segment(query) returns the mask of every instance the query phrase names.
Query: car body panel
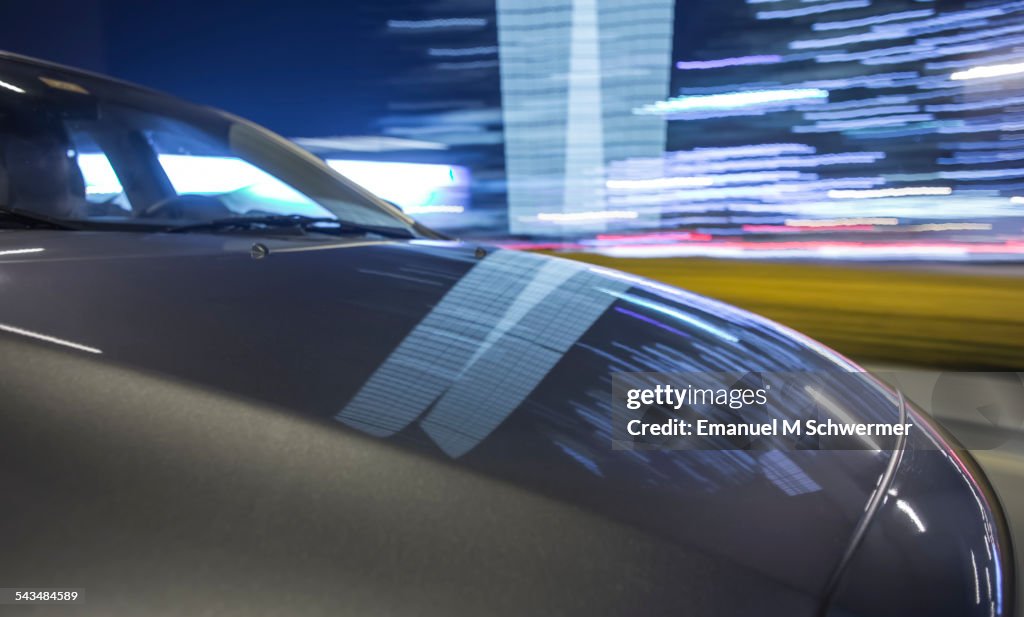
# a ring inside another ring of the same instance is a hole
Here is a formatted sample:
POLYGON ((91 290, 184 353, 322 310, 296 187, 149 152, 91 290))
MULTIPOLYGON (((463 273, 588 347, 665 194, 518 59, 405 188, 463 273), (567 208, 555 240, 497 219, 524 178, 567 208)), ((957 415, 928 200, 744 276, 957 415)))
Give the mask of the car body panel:
MULTIPOLYGON (((311 417, 341 420, 336 429, 375 433, 411 449, 456 461, 472 469, 572 503, 677 543, 712 553, 811 593, 824 586, 890 453, 859 450, 836 452, 616 452, 611 449, 608 378, 613 370, 737 370, 813 370, 831 366, 832 360, 764 320, 684 292, 666 293, 642 282, 551 257, 496 250, 476 258, 475 246, 456 243, 262 239, 271 252, 259 260, 250 255, 254 239, 208 235, 66 233, 55 231, 16 234, 18 246, 45 249, 38 253, 0 255, 0 290, 10 300, 0 307, 0 324, 100 350, 99 355, 67 348, 104 364, 122 366, 311 417), (353 415, 354 402, 423 323, 442 313, 442 321, 404 359, 424 369, 405 374, 398 368, 368 410, 407 415, 406 422, 381 433, 353 415), (732 352, 720 353, 715 335, 677 320, 668 330, 614 309, 625 303, 606 292, 635 290, 743 340, 732 352), (428 430, 432 423, 466 423, 456 411, 440 412, 439 393, 467 386, 486 397, 461 407, 477 414, 506 413, 484 428, 472 447, 445 445, 446 433, 428 430), (477 355, 474 371, 459 367, 460 373, 418 402, 407 391, 426 387, 432 376, 444 382, 446 359, 468 364, 459 351, 477 355), (541 369, 499 395, 485 375, 507 376, 522 362, 541 369), (805 477, 806 489, 789 495, 770 471, 782 465, 805 477), (519 296, 531 294, 539 296, 517 316, 507 316, 519 296), (480 298, 499 294, 492 313, 479 309, 480 298), (458 286, 475 272, 477 296, 458 286), (581 306, 606 297, 599 309, 583 316, 581 306), (444 299, 462 315, 444 315, 444 299), (531 318, 549 329, 532 331, 531 318)), ((897 412, 880 394, 876 404, 897 412)), ((27 338, 9 331, 0 336, 27 338)))
POLYGON ((968 452, 948 447, 953 438, 918 412, 910 413, 917 430, 910 434, 894 477, 884 492, 884 499, 847 567, 831 601, 829 615, 859 615, 898 616, 910 614, 989 615, 1013 614, 1015 563, 1007 525, 996 494, 968 452))

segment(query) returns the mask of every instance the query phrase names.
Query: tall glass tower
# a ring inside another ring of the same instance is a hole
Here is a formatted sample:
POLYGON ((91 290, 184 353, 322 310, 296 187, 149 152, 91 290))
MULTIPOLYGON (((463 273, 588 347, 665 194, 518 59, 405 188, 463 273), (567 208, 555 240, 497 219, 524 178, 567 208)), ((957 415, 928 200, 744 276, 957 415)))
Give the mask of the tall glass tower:
POLYGON ((662 117, 634 114, 632 110, 668 97, 675 0, 497 0, 497 14, 510 229, 511 233, 559 235, 603 231, 609 221, 638 214, 609 209, 606 199, 606 168, 610 162, 639 157, 661 157, 665 149, 665 121, 662 117))

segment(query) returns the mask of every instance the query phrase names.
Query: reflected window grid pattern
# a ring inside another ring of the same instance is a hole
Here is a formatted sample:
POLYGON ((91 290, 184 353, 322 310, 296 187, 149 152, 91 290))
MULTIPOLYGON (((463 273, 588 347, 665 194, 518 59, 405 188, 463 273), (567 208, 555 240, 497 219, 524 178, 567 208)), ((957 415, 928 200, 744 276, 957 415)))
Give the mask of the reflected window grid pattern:
POLYGON ((622 281, 608 281, 582 264, 511 251, 499 251, 483 259, 443 298, 375 372, 359 392, 336 417, 344 423, 376 436, 388 436, 400 431, 429 410, 420 422, 423 429, 449 456, 460 456, 480 442, 517 408, 578 339, 616 299, 605 289, 626 290, 629 285, 622 281))

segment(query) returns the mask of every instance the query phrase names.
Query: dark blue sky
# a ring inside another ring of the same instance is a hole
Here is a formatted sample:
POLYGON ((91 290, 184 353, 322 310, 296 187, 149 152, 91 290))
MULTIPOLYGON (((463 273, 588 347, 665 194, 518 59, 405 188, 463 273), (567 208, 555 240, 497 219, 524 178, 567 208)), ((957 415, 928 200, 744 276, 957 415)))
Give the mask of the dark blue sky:
POLYGON ((125 0, 64 0, 42 3, 4 0, 0 25, 0 46, 9 51, 28 54, 110 74, 243 115, 288 136, 374 133, 374 119, 385 113, 391 78, 404 72, 414 55, 397 49, 395 42, 384 34, 386 19, 415 15, 415 2, 318 2, 254 0, 230 3, 194 0, 160 4, 125 0))

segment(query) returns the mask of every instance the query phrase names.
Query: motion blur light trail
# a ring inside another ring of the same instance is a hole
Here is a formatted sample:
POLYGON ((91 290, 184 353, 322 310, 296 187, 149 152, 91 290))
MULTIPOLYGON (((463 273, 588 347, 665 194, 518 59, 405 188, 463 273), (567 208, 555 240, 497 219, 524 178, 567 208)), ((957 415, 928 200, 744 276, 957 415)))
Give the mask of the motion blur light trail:
MULTIPOLYGON (((716 239, 706 234, 691 234, 687 237, 671 233, 676 242, 664 243, 664 234, 641 234, 624 239, 599 236, 594 239, 569 242, 534 242, 512 241, 500 243, 502 247, 524 250, 586 251, 590 254, 612 258, 649 259, 680 257, 709 257, 733 259, 780 259, 866 261, 923 261, 956 262, 976 260, 1010 262, 1019 262, 1024 256, 1024 241, 1008 241, 997 243, 973 242, 901 241, 779 240, 763 241, 716 239)), ((987 231, 987 224, 954 223, 950 224, 929 224, 914 226, 907 231, 931 232, 950 231, 987 231)), ((866 225, 838 225, 808 228, 813 231, 872 232, 875 227, 866 225)), ((800 233, 800 227, 749 225, 743 231, 754 233, 784 229, 791 233, 800 233)))
POLYGON ((694 110, 703 110, 753 108, 774 104, 828 98, 828 91, 816 88, 802 88, 798 89, 786 89, 736 92, 705 95, 684 96, 638 108, 633 112, 637 114, 665 115, 694 110))
POLYGON ((857 360, 892 363, 909 366, 986 370, 1020 370, 1024 363, 1024 295, 1023 272, 1014 270, 1003 273, 995 266, 980 274, 976 271, 938 270, 928 268, 749 262, 701 259, 622 259, 587 253, 562 253, 566 257, 647 277, 741 306, 790 326, 857 360))
POLYGON ((960 72, 953 73, 949 78, 953 80, 961 80, 994 77, 1024 73, 1024 63, 1017 63, 1013 64, 1007 64, 987 66, 979 66, 960 72))
POLYGON ((993 244, 969 244, 926 242, 898 242, 876 243, 832 241, 782 241, 766 242, 720 241, 691 246, 687 245, 662 246, 652 245, 627 245, 610 247, 597 253, 613 257, 645 258, 702 256, 732 258, 796 258, 858 260, 881 260, 962 261, 972 256, 1017 261, 1024 255, 1024 242, 993 244))
POLYGON ((742 66, 772 64, 782 62, 783 58, 779 55, 754 55, 748 56, 705 61, 681 61, 676 63, 676 68, 682 70, 702 70, 727 67, 732 66, 742 66))
MULTIPOLYGON (((675 64, 672 96, 634 108, 633 114, 661 116, 668 121, 669 149, 663 156, 610 161, 606 170, 606 208, 617 211, 634 210, 638 217, 609 219, 606 230, 632 234, 683 229, 715 236, 705 243, 620 239, 622 246, 607 246, 599 239, 579 238, 580 247, 622 255, 688 255, 773 256, 779 251, 804 257, 896 257, 898 253, 917 258, 1019 258, 1024 229, 1024 113, 1024 3, 1018 1, 968 2, 957 7, 905 0, 878 2, 846 0, 808 4, 747 0, 747 8, 730 12, 736 26, 749 19, 751 36, 711 48, 684 49, 675 64), (795 232, 781 221, 795 218, 823 220, 818 232, 858 232, 857 236, 820 237, 801 243, 778 242, 760 235, 795 232), (860 217, 896 219, 886 229, 829 225, 827 221, 860 217), (686 150, 671 150, 672 144, 685 144, 686 150), (971 232, 970 237, 948 235, 953 232, 971 232), (740 241, 735 235, 759 234, 740 241), (776 134, 779 144, 763 140, 776 134)), ((572 220, 547 220, 562 236, 573 237, 572 220)))

